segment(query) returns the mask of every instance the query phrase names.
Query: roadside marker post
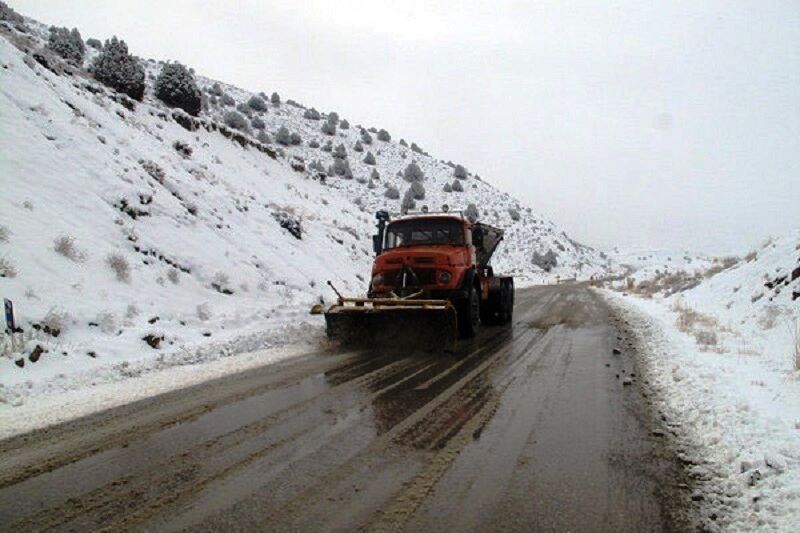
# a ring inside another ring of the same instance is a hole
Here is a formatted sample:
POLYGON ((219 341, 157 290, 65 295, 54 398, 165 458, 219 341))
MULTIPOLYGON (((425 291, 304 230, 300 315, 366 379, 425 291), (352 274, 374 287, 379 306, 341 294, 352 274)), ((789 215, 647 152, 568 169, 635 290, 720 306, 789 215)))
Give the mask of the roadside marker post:
POLYGON ((17 332, 15 323, 13 309, 13 305, 12 301, 7 298, 4 298, 4 303, 5 319, 8 333, 11 334, 17 332))

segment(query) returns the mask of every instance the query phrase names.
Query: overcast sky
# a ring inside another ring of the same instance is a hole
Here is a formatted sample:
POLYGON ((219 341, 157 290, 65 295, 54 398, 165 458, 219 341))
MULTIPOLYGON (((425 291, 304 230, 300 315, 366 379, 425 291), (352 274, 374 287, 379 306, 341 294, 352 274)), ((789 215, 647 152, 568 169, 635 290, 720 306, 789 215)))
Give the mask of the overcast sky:
POLYGON ((321 110, 335 111, 352 122, 389 129, 393 136, 415 141, 436 157, 456 161, 516 196, 587 244, 680 248, 718 252, 740 251, 800 224, 800 1, 648 2, 423 2, 334 1, 328 2, 194 1, 8 0, 18 11, 47 23, 78 27, 85 38, 119 35, 138 56, 184 61, 202 74, 255 91, 275 92, 321 110))

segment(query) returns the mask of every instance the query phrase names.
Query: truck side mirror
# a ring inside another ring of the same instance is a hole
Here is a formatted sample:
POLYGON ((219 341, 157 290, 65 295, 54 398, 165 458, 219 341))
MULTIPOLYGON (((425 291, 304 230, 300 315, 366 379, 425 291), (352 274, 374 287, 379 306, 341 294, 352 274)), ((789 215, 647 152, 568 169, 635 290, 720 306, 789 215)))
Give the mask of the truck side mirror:
POLYGON ((377 234, 372 236, 373 242, 373 249, 376 255, 381 253, 382 251, 382 236, 381 234, 377 234))

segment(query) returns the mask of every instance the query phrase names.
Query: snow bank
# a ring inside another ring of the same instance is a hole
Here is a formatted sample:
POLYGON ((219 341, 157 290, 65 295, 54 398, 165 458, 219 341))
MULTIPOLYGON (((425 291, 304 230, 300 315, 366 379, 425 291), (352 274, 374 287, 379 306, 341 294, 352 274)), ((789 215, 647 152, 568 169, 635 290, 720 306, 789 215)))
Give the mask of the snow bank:
POLYGON ((762 530, 795 531, 800 519, 800 362, 796 361, 800 314, 800 230, 771 241, 739 263, 703 281, 694 288, 666 297, 658 295, 650 299, 605 291, 610 301, 624 313, 632 327, 639 332, 643 373, 656 392, 655 398, 702 493, 698 495, 698 503, 708 530, 743 531, 762 530))

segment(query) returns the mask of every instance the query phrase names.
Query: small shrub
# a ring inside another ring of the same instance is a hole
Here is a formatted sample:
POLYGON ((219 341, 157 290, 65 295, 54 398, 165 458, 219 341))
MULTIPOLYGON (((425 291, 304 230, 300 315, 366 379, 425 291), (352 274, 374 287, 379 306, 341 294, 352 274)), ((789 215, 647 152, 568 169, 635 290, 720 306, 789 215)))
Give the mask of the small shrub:
POLYGON ((377 186, 374 180, 373 179, 369 179, 367 183, 368 190, 369 189, 375 189, 377 186))
POLYGON ((410 187, 404 195, 403 199, 401 203, 401 211, 405 213, 415 208, 416 204, 414 198, 414 194, 410 187))
POLYGON ((230 285, 230 279, 228 275, 221 271, 216 273, 211 283, 211 287, 218 292, 222 294, 228 295, 232 295, 234 292, 230 285))
POLYGON ((83 262, 86 258, 86 253, 77 246, 73 237, 65 235, 56 238, 54 242, 54 250, 59 254, 74 262, 83 262))
POLYGON ((106 41, 101 52, 92 64, 92 71, 94 78, 104 85, 116 91, 127 95, 136 100, 141 101, 145 91, 145 70, 136 58, 129 54, 127 45, 124 41, 118 40, 115 36, 106 41))
POLYGON ((410 147, 412 151, 420 154, 424 154, 424 151, 414 142, 412 142, 410 147))
POLYGON ((120 254, 111 254, 106 257, 106 262, 113 272, 115 273, 117 280, 126 283, 130 281, 130 266, 125 257, 120 254))
POLYGON ((164 171, 158 164, 151 160, 140 160, 139 162, 147 174, 149 175, 159 183, 164 184, 166 176, 164 171))
POLYGON ((463 187, 458 179, 455 179, 452 184, 451 187, 453 192, 463 192, 463 187))
POLYGON ((321 116, 320 114, 317 110, 312 107, 312 108, 306 110, 303 115, 303 118, 311 120, 320 120, 321 116))
POLYGON ((212 86, 206 88, 207 92, 212 95, 219 97, 221 97, 224 93, 219 83, 215 82, 212 86))
POLYGON ((170 268, 167 273, 167 278, 170 282, 174 284, 178 284, 179 282, 179 271, 175 268, 170 268))
POLYGON ((245 103, 240 103, 236 105, 236 110, 242 114, 248 117, 252 116, 253 114, 253 110, 245 103))
POLYGON ((333 151, 333 146, 331 140, 327 141, 325 145, 322 146, 321 150, 330 153, 333 151))
POLYGON ((800 319, 796 319, 793 332, 793 365, 795 371, 800 371, 800 319))
POLYGON ((370 178, 374 180, 380 180, 380 175, 377 169, 373 168, 370 174, 370 178))
POLYGON ((552 250, 548 250, 545 254, 541 254, 539 251, 535 251, 532 258, 532 264, 539 267, 545 272, 549 272, 558 265, 558 261, 557 254, 552 250))
POLYGON ((0 226, 0 243, 3 243, 8 242, 9 238, 9 231, 5 226, 1 225, 0 226))
POLYGON ((510 216, 513 221, 519 221, 521 217, 520 216, 519 212, 515 209, 514 208, 510 208, 509 207, 508 212, 510 216))
POLYGON ((350 128, 350 126, 349 122, 345 119, 344 119, 339 123, 339 127, 343 130, 346 130, 350 128))
POLYGON ((271 103, 276 106, 279 106, 281 102, 280 96, 277 92, 273 92, 270 98, 271 103))
POLYGON ((364 150, 362 145, 360 141, 356 141, 356 142, 353 147, 353 151, 361 153, 364 150))
POLYGON ((399 191, 395 186, 389 185, 386 189, 384 193, 384 197, 388 199, 399 199, 400 197, 399 191))
POLYGON ((257 140, 263 144, 270 144, 273 142, 272 141, 269 135, 264 130, 260 130, 257 136, 257 140))
POLYGON ((467 173, 466 168, 459 164, 455 166, 454 172, 454 176, 458 179, 463 179, 461 180, 467 179, 468 174, 467 173))
POLYGON ((302 138, 298 133, 294 132, 290 134, 290 144, 296 146, 302 144, 302 138))
POLYGON ((388 142, 391 140, 391 136, 388 131, 384 129, 380 129, 377 134, 378 141, 379 140, 384 142, 388 142))
POLYGON ((94 38, 90 38, 86 40, 86 45, 94 49, 98 50, 102 49, 102 42, 98 39, 94 38))
POLYGON ((259 117, 255 116, 251 119, 250 123, 251 127, 256 130, 264 130, 266 126, 265 122, 259 117))
POLYGON ((452 192, 452 188, 450 184, 449 183, 445 183, 443 187, 443 192, 449 193, 452 192))
POLYGON ((313 139, 307 143, 310 148, 319 148, 320 146, 319 142, 316 139, 313 139))
POLYGON ((369 132, 366 130, 362 130, 361 133, 361 137, 360 141, 364 144, 367 145, 371 145, 373 141, 373 139, 369 132))
POLYGON ((249 126, 246 118, 236 111, 229 111, 224 114, 223 119, 224 122, 227 126, 240 131, 247 132, 249 131, 249 126))
POLYGON ((371 151, 368 151, 367 154, 364 159, 363 162, 368 165, 375 165, 376 161, 374 156, 371 151))
POLYGON ((346 159, 347 157, 347 153, 346 149, 342 143, 338 144, 340 145, 337 145, 333 152, 333 157, 339 159, 346 159))
POLYGON ((470 203, 464 213, 467 218, 474 222, 478 220, 479 214, 478 209, 474 203, 470 203))
POLYGON ((321 128, 322 133, 332 136, 336 134, 336 125, 335 123, 330 121, 325 121, 327 122, 324 122, 321 128))
POLYGON ((165 64, 162 68, 156 80, 155 87, 156 97, 169 106, 182 109, 191 115, 197 116, 202 106, 202 94, 196 84, 193 74, 182 64, 176 62, 165 64))
POLYGON ((212 314, 209 305, 206 303, 196 305, 196 312, 198 319, 204 322, 209 320, 212 316, 212 314))
POLYGON ((335 175, 339 175, 347 179, 352 179, 352 174, 348 159, 334 158, 333 167, 333 171, 335 175))
POLYGON ((287 231, 298 240, 302 240, 302 227, 300 219, 286 212, 281 211, 273 214, 273 216, 280 226, 287 231))
POLYGON ((268 108, 266 103, 261 97, 257 95, 253 95, 248 101, 247 105, 252 109, 259 112, 266 112, 268 108))
POLYGON ((407 142, 403 139, 401 138, 399 142, 400 145, 405 147, 409 147, 408 146, 407 142))
POLYGON ((173 148, 185 159, 189 159, 193 153, 193 149, 188 144, 183 142, 177 139, 173 144, 173 148))
POLYGON ((80 34, 76 28, 70 30, 65 27, 58 27, 52 26, 50 30, 47 47, 67 61, 78 66, 82 64, 85 53, 85 46, 80 34))
POLYGON ((56 307, 52 307, 39 322, 38 324, 42 331, 57 338, 67 327, 70 320, 70 317, 68 313, 62 309, 56 307))
POLYGON ((287 146, 291 144, 291 136, 289 130, 285 126, 281 126, 275 135, 275 139, 277 143, 282 145, 287 146))
POLYGON ((419 181, 423 181, 425 177, 423 172, 417 164, 417 163, 412 161, 412 162, 408 164, 403 173, 403 177, 406 181, 410 182, 419 181))
POLYGON ((6 257, 0 257, 0 278, 12 278, 16 277, 17 271, 15 266, 11 260, 6 257))
POLYGON ((234 99, 229 95, 225 93, 223 93, 219 98, 219 103, 223 106, 227 107, 234 106, 236 103, 234 99))
POLYGON ((418 181, 414 181, 410 186, 409 190, 412 194, 415 200, 421 200, 425 198, 425 189, 422 183, 418 181))

